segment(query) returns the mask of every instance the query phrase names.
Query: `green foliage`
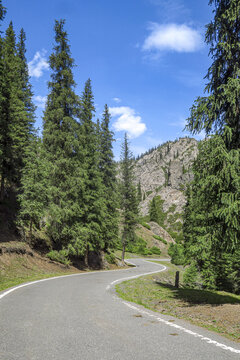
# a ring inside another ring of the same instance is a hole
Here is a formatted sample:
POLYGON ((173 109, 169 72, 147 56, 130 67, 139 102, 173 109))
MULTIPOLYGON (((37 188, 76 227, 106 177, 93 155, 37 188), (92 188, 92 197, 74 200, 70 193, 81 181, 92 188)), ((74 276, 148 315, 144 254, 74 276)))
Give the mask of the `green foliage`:
POLYGON ((150 225, 144 222, 140 222, 142 223, 140 224, 149 230, 151 230, 151 229, 150 225))
POLYGON ((179 244, 175 244, 171 243, 168 250, 168 254, 169 254, 171 258, 171 262, 176 265, 183 265, 185 262, 184 252, 184 248, 183 245, 179 244))
POLYGON ((97 136, 100 144, 99 151, 99 166, 101 175, 104 194, 104 198, 106 207, 106 213, 104 217, 104 221, 105 227, 103 236, 105 245, 104 246, 105 250, 109 247, 114 247, 118 237, 118 222, 119 218, 117 209, 119 204, 118 203, 117 185, 116 178, 116 166, 114 161, 114 157, 112 148, 113 138, 113 133, 109 130, 110 116, 109 110, 107 104, 105 106, 103 117, 99 131, 99 136, 97 132, 97 136))
POLYGON ((46 256, 50 259, 57 262, 61 263, 65 265, 70 265, 71 262, 70 261, 68 257, 68 254, 66 250, 62 250, 58 251, 54 250, 51 250, 46 256))
POLYGON ((183 282, 185 287, 193 288, 197 288, 201 287, 201 282, 198 282, 199 274, 195 263, 193 262, 192 264, 185 269, 183 276, 183 282))
POLYGON ((114 254, 112 253, 106 253, 105 256, 105 258, 109 264, 114 264, 116 263, 116 259, 114 254))
POLYGON ((121 206, 123 218, 123 224, 122 239, 123 247, 122 260, 124 260, 125 248, 129 241, 134 241, 135 235, 135 228, 137 224, 138 212, 137 196, 135 187, 133 184, 133 159, 131 153, 129 149, 129 142, 126 133, 125 135, 124 142, 122 147, 121 160, 122 179, 121 190, 121 206))
POLYGON ((169 207, 168 212, 169 213, 174 213, 176 209, 177 206, 175 205, 177 204, 173 204, 169 207))
POLYGON ((150 190, 146 192, 146 196, 147 196, 151 195, 153 191, 151 190, 150 190))
POLYGON ((239 291, 239 283, 236 281, 238 272, 237 268, 238 261, 235 255, 239 250, 240 228, 239 220, 240 216, 239 208, 240 198, 240 151, 234 149, 229 151, 226 146, 222 137, 215 136, 199 145, 199 155, 193 167, 194 175, 194 180, 187 192, 187 203, 184 218, 184 243, 185 251, 189 264, 194 260, 203 280, 203 286, 209 288, 230 289, 233 291, 239 291), (235 282, 229 278, 235 273, 235 282))
POLYGON ((80 222, 81 208, 79 202, 79 195, 82 191, 82 183, 83 173, 80 168, 78 155, 79 151, 78 125, 76 119, 78 113, 79 103, 78 97, 74 91, 75 84, 72 71, 75 61, 71 58, 70 47, 68 43, 67 34, 64 28, 64 20, 55 21, 55 45, 52 53, 50 57, 50 67, 52 71, 51 80, 48 85, 49 89, 49 94, 43 120, 43 143, 47 160, 50 165, 48 171, 49 187, 49 197, 48 234, 52 239, 55 250, 60 250, 67 246, 72 241, 80 241, 81 238, 79 222, 80 222))
POLYGON ((149 211, 150 219, 150 220, 155 222, 159 224, 160 226, 164 227, 164 222, 166 218, 166 214, 163 211, 163 201, 160 196, 155 196, 151 202, 150 203, 149 211))
POLYGON ((46 211, 48 200, 48 173, 49 165, 46 159, 45 153, 40 139, 36 137, 33 137, 28 147, 27 146, 24 167, 22 172, 21 187, 21 192, 18 197, 20 208, 18 219, 20 225, 29 227, 30 237, 32 237, 32 229, 40 229, 41 225, 40 224, 45 214, 47 217, 46 211))
MULTIPOLYGON (((22 29, 20 36, 19 43, 16 43, 16 36, 11 22, 8 28, 7 27, 5 38, 0 40, 0 95, 0 110, 1 114, 0 121, 0 165, 1 187, 1 201, 6 195, 5 188, 5 184, 19 186, 24 159, 26 146, 28 146, 34 120, 34 107, 31 100, 32 94, 28 75, 27 64, 25 56, 25 35, 22 29)), ((2 10, 0 10, 0 16, 3 15, 2 10)))
POLYGON ((151 253, 155 255, 160 255, 161 253, 161 251, 158 247, 154 246, 150 248, 151 253))
POLYGON ((141 184, 139 180, 137 188, 137 194, 138 202, 139 204, 142 200, 142 195, 141 184))
POLYGON ((238 56, 239 52, 240 34, 238 30, 240 5, 238 0, 227 1, 221 0, 210 0, 210 5, 214 5, 214 20, 208 24, 205 38, 207 43, 210 47, 210 54, 212 59, 212 63, 209 69, 206 77, 209 81, 205 89, 208 96, 198 98, 192 107, 190 116, 187 127, 192 133, 198 133, 203 130, 208 134, 215 131, 222 135, 227 125, 232 131, 232 135, 231 139, 226 139, 226 144, 228 149, 233 148, 238 149, 240 146, 239 108, 238 103, 240 92, 240 81, 239 77, 240 69, 239 58, 238 56))
POLYGON ((157 235, 153 235, 154 238, 160 241, 166 245, 168 244, 166 240, 161 237, 157 235))

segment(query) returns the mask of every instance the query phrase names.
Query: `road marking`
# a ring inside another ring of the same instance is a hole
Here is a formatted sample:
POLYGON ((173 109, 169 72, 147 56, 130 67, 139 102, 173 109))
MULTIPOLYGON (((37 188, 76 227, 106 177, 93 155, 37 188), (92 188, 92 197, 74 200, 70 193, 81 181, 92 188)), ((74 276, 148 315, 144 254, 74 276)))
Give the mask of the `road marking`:
POLYGON ((42 282, 47 281, 64 278, 68 277, 79 276, 83 276, 94 274, 107 273, 111 272, 124 271, 128 271, 131 269, 123 269, 121 270, 109 270, 99 271, 95 271, 84 273, 80 273, 65 275, 52 277, 33 281, 19 285, 9 289, 10 290, 5 291, 1 294, 0 295, 0 300, 11 293, 21 288, 25 287, 42 282))
POLYGON ((187 329, 182 326, 176 324, 166 320, 156 315, 152 314, 145 310, 143 310, 127 302, 123 301, 122 302, 122 303, 130 308, 135 311, 137 311, 142 314, 154 318, 158 321, 178 330, 184 332, 197 338, 200 338, 201 340, 220 348, 224 350, 227 350, 234 353, 239 354, 240 354, 240 350, 234 348, 218 342, 202 335, 193 331, 187 329))
MULTIPOLYGON (((135 311, 153 318, 162 323, 178 330, 184 332, 197 338, 201 339, 201 340, 227 351, 229 351, 233 353, 240 354, 240 350, 227 345, 223 344, 204 336, 200 334, 185 328, 184 327, 171 322, 164 319, 156 315, 152 314, 145 310, 139 308, 125 301, 121 301, 122 303, 135 311)), ((159 264, 159 265, 165 267, 159 271, 152 272, 134 276, 129 277, 113 281, 110 285, 107 286, 107 290, 113 285, 119 282, 132 279, 137 278, 141 276, 153 274, 159 272, 165 271, 166 267, 163 265, 159 264)), ((149 262, 145 260, 144 260, 142 261, 149 262)))

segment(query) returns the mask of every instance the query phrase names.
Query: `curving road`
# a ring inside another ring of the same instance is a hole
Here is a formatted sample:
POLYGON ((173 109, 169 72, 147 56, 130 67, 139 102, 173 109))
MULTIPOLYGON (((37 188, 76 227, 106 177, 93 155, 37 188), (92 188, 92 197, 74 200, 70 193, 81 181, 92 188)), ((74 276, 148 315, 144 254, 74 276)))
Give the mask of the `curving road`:
POLYGON ((240 345, 217 335, 179 320, 147 310, 135 304, 125 302, 117 297, 114 293, 114 283, 121 279, 147 273, 161 271, 165 267, 139 259, 131 260, 137 267, 126 270, 99 272, 75 275, 37 282, 27 286, 19 287, 11 292, 0 293, 0 360, 92 360, 96 359, 101 360, 134 360, 154 359, 181 360, 217 360, 240 359, 240 345))

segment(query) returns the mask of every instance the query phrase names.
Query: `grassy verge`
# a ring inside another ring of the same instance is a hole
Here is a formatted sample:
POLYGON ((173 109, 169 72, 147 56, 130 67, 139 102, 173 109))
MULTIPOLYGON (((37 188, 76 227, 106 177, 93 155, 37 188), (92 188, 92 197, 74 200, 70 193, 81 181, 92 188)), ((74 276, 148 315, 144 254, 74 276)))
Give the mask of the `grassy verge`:
MULTIPOLYGON (((146 256, 133 253, 127 252, 125 254, 125 259, 138 258, 144 258, 148 259, 155 258, 160 260, 164 258, 166 258, 166 256, 165 256, 161 254, 162 255, 148 255, 146 256)), ((122 251, 120 250, 115 250, 114 252, 115 256, 119 259, 121 259, 122 253, 122 251)), ((170 256, 167 256, 167 258, 168 257, 170 256)))
POLYGON ((30 248, 23 244, 17 245, 19 244, 13 244, 4 246, 6 250, 11 250, 12 252, 3 253, 0 257, 0 291, 7 289, 7 288, 15 286, 25 282, 33 281, 56 276, 66 275, 79 272, 78 270, 73 267, 69 267, 59 264, 51 262, 33 253, 30 248))
POLYGON ((0 279, 0 291, 6 290, 7 289, 21 284, 24 283, 37 280, 59 276, 68 275, 75 273, 77 272, 58 272, 56 273, 42 273, 30 274, 29 276, 23 277, 14 278, 6 279, 1 279, 1 276, 0 279))
POLYGON ((116 286, 117 293, 126 300, 142 305, 147 308, 164 314, 169 315, 182 319, 187 320, 196 325, 204 327, 212 331, 218 332, 222 335, 240 343, 240 325, 239 321, 240 315, 240 296, 235 295, 230 293, 213 291, 189 289, 181 287, 177 289, 173 286, 175 277, 176 270, 180 271, 180 283, 182 278, 183 269, 174 265, 159 261, 158 263, 163 264, 168 266, 168 270, 158 274, 147 276, 124 282, 116 286))

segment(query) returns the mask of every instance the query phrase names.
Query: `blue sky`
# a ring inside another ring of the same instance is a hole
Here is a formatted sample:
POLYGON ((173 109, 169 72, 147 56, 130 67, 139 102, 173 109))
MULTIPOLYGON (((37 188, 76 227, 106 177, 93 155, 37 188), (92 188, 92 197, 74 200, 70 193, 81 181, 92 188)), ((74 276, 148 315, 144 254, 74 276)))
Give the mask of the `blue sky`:
POLYGON ((47 85, 50 75, 47 61, 54 43, 54 19, 66 18, 66 29, 68 33, 73 57, 77 66, 74 70, 75 80, 78 84, 76 91, 81 94, 85 81, 91 77, 96 107, 96 117, 100 117, 105 103, 109 105, 112 115, 111 126, 115 133, 116 141, 114 147, 116 158, 119 158, 120 146, 125 131, 129 133, 133 153, 137 155, 162 142, 186 135, 183 131, 185 120, 189 115, 189 109, 197 96, 202 95, 206 80, 203 79, 211 62, 208 56, 208 49, 204 42, 205 25, 212 19, 212 10, 208 5, 208 0, 195 1, 191 0, 47 0, 2 0, 7 9, 7 15, 4 21, 4 29, 12 19, 17 34, 22 26, 27 33, 27 54, 37 109, 37 126, 41 128, 41 118, 45 99, 48 92, 47 85))

